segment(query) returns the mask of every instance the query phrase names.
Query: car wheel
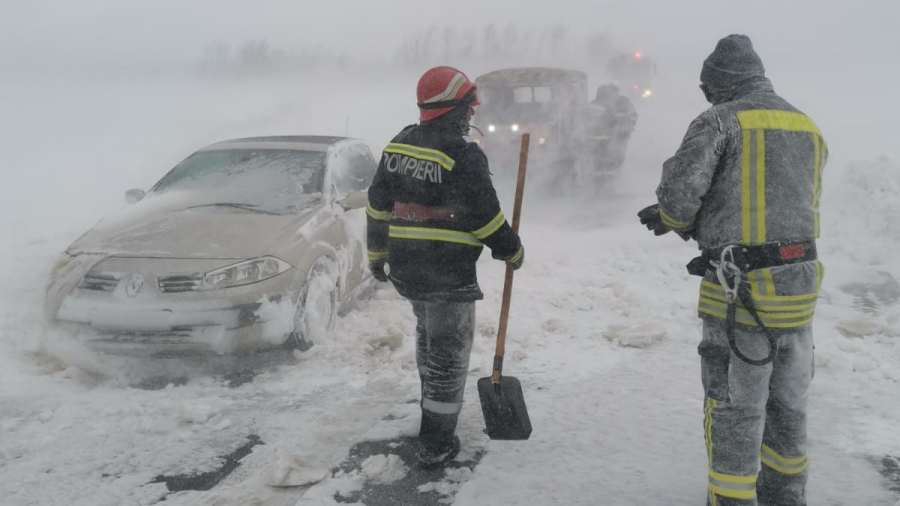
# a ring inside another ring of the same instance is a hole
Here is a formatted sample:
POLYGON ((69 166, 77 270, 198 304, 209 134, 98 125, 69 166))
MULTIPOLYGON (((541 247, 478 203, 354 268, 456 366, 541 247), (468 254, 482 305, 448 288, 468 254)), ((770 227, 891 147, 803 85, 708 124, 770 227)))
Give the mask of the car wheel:
POLYGON ((292 349, 307 350, 314 344, 325 342, 334 325, 338 310, 338 279, 334 263, 329 260, 319 260, 310 270, 307 282, 299 299, 295 313, 294 322, 294 331, 289 335, 285 344, 292 349))

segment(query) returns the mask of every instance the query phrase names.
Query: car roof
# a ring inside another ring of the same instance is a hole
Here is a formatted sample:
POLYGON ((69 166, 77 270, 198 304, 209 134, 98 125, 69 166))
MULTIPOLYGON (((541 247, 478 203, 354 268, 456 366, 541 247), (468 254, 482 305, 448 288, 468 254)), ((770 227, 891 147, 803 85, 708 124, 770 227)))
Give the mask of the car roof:
POLYGON ((303 136, 271 136, 240 138, 228 140, 212 144, 201 149, 200 151, 214 151, 236 149, 277 149, 326 152, 332 147, 339 144, 357 142, 362 142, 358 139, 335 136, 324 136, 307 135, 303 136))
POLYGON ((581 71, 556 68, 524 67, 522 68, 510 68, 493 71, 478 77, 474 82, 480 86, 528 86, 558 84, 584 84, 587 80, 587 74, 581 71))

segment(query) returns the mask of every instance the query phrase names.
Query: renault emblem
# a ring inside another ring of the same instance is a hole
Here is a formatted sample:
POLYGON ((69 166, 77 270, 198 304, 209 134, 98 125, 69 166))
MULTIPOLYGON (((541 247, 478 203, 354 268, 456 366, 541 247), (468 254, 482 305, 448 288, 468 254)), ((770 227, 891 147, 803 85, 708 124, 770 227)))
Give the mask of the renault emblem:
POLYGON ((135 297, 140 291, 144 285, 144 280, 143 276, 139 274, 135 274, 128 282, 125 287, 127 296, 131 297, 135 297))

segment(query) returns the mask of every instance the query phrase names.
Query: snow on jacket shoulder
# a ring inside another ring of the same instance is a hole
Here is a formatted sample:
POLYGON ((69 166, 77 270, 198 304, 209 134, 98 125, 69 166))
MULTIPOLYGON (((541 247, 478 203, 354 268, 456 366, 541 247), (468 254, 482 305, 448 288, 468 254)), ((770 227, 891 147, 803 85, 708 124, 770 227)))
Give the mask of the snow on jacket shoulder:
MULTIPOLYGON (((752 245, 813 240, 819 236, 819 205, 823 169, 827 160, 827 147, 820 131, 813 121, 774 93, 768 80, 762 77, 735 90, 730 100, 718 103, 692 122, 680 148, 664 165, 662 180, 657 190, 661 214, 666 225, 675 230, 694 230, 701 249, 717 248, 728 245, 752 245)), ((747 273, 754 303, 765 326, 776 329, 796 329, 811 323, 823 274, 823 265, 817 261, 755 270, 747 273)), ((726 315, 726 294, 711 270, 701 283, 699 311, 702 317, 724 319, 726 315)), ((756 325, 749 313, 739 304, 736 323, 749 326, 756 325)))
POLYGON ((763 244, 768 242, 809 240, 819 237, 819 202, 822 170, 827 160, 827 147, 820 131, 812 120, 774 93, 768 80, 763 78, 747 84, 737 91, 733 100, 713 106, 692 122, 677 153, 664 163, 662 179, 657 191, 662 216, 667 226, 675 230, 695 230, 701 249, 714 248, 731 244, 763 244))

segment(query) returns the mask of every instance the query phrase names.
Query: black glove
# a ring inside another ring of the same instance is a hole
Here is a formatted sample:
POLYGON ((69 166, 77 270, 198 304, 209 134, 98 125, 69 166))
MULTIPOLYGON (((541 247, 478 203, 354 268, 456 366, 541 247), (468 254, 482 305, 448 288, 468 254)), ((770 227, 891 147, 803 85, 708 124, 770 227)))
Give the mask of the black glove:
POLYGON ((641 222, 647 229, 653 231, 656 236, 661 236, 671 231, 670 228, 663 224, 660 214, 659 205, 655 204, 642 209, 638 214, 641 222))
POLYGON ((692 229, 691 230, 685 231, 676 231, 676 234, 680 236, 684 241, 696 240, 696 231, 692 229))
POLYGON ((377 261, 369 261, 369 269, 371 273, 375 279, 381 282, 388 282, 388 277, 384 270, 385 264, 385 260, 381 260, 377 261))
POLYGON ((507 265, 512 266, 513 270, 517 270, 522 267, 524 260, 524 247, 520 246, 519 252, 515 255, 506 260, 507 265), (516 258, 515 262, 510 261, 512 258, 516 258))

